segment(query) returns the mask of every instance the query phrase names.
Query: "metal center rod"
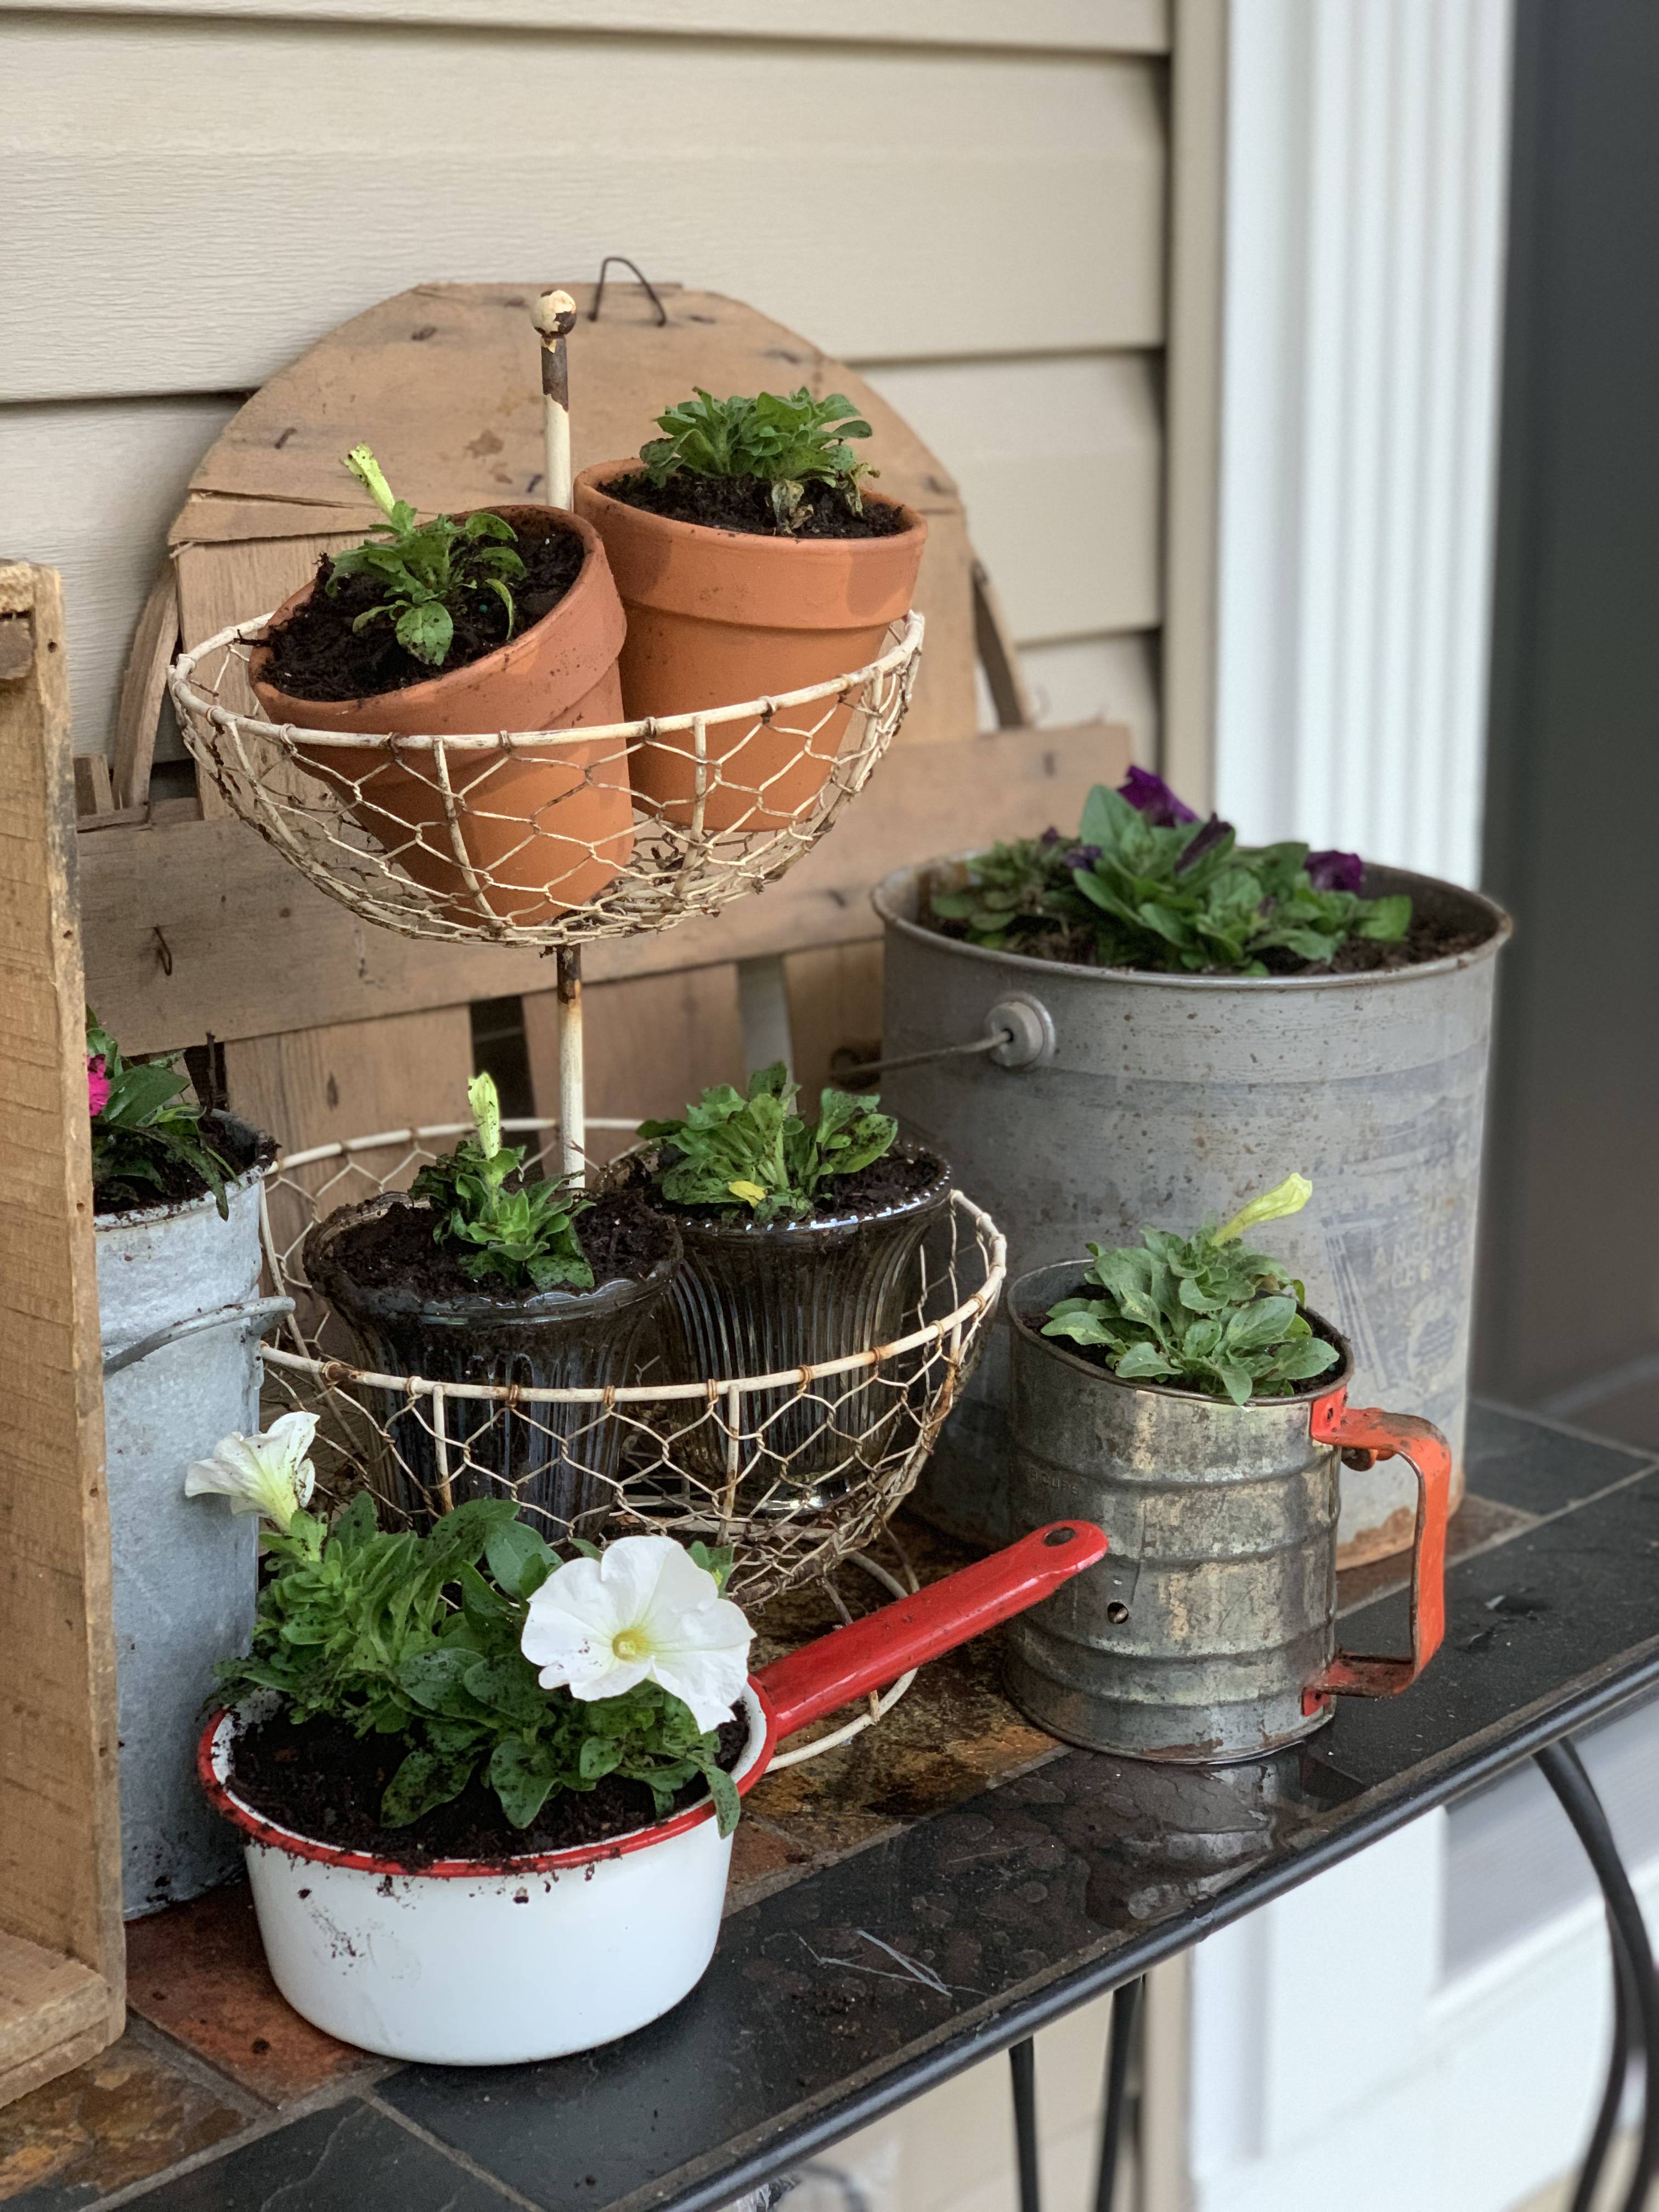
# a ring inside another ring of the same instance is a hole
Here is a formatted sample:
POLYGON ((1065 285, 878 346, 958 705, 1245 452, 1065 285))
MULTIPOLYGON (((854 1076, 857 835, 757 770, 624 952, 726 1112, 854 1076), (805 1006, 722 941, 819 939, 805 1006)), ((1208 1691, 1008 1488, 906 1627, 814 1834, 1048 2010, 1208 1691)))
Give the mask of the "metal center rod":
POLYGON ((580 952, 578 946, 559 946, 556 954, 556 994, 558 1005, 559 1125, 562 1176, 584 1179, 586 1167, 583 1012, 580 952))

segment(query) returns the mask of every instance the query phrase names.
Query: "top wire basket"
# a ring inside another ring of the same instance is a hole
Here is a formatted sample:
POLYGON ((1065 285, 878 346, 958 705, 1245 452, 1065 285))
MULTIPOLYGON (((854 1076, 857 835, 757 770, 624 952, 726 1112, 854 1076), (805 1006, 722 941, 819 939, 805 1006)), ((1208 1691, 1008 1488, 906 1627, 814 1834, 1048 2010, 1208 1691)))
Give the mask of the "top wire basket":
POLYGON ((267 721, 251 711, 246 663, 270 617, 230 627, 174 662, 170 685, 189 750, 228 805, 324 891, 374 925, 410 937, 556 947, 653 930, 714 913, 781 876, 817 842, 878 763, 908 708, 921 646, 924 619, 915 612, 890 628, 889 649, 869 665, 805 689, 705 712, 576 730, 440 737, 347 736, 267 721))

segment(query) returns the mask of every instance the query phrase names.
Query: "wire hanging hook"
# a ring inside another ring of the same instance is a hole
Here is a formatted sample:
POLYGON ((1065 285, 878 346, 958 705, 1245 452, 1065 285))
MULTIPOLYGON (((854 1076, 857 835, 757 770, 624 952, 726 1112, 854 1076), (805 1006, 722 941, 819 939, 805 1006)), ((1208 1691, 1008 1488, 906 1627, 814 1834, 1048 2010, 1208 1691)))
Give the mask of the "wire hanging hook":
POLYGON ((629 270, 646 292, 656 311, 659 327, 668 325, 669 318, 664 303, 650 282, 632 260, 617 253, 603 258, 593 299, 587 318, 591 322, 599 320, 609 268, 615 264, 629 270))

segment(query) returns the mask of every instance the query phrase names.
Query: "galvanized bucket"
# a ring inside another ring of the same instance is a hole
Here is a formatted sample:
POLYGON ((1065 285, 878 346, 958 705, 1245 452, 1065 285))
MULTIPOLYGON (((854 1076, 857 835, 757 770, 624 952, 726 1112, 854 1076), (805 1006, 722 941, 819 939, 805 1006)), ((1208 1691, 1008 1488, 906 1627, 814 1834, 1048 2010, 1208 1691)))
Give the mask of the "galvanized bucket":
MULTIPOLYGON (((1154 1384, 1123 1382, 1040 1328, 1053 1304, 1082 1287, 1075 1261, 1031 1272, 1014 1285, 1008 1302, 1012 1342, 1011 1508, 1018 1526, 1085 1516, 1107 1531, 1109 1554, 1095 1571, 1013 1624, 1007 1649, 1007 1685, 1014 1702, 1042 1727, 1069 1741, 1133 1758, 1204 1764, 1259 1757, 1305 1736, 1328 1719, 1336 1694, 1392 1695, 1413 1682, 1440 1642, 1449 1457, 1443 1437, 1425 1420, 1346 1407, 1352 1360, 1297 1395, 1244 1405, 1154 1384), (1336 1537, 1343 1458, 1369 1462, 1374 1453, 1408 1460, 1415 1488, 1412 1655, 1364 1660, 1336 1652, 1336 1537)), ((1316 1332, 1335 1340, 1334 1330, 1310 1314, 1316 1332)))
MULTIPOLYGON (((1292 979, 1156 975, 1079 967, 970 947, 916 924, 923 868, 888 876, 873 896, 885 929, 884 1059, 963 1046, 997 1028, 1015 1034, 994 1053, 962 1054, 883 1075, 882 1101, 982 1199, 1009 1237, 1011 1273, 1082 1255, 1088 1243, 1134 1243, 1148 1223, 1184 1231, 1230 1213, 1293 1170, 1312 1178, 1313 1201, 1263 1239, 1349 1338, 1364 1395, 1419 1407, 1452 1441, 1455 1504, 1460 1496, 1470 1309, 1495 959, 1511 924, 1492 901, 1431 878, 1370 869, 1367 892, 1408 891, 1420 909, 1486 936, 1472 951, 1395 972, 1292 979)), ((990 1332, 984 1358, 913 1498, 925 1515, 951 1532, 988 1545, 1008 1540, 1006 1323, 990 1332)), ((1343 1565, 1398 1551, 1410 1540, 1414 1510, 1409 1479, 1385 1465, 1346 1485, 1340 1533, 1343 1565)))
POLYGON ((194 1745, 216 1660, 245 1650, 253 1620, 258 1539, 253 1516, 233 1516, 222 1499, 185 1499, 185 1470, 230 1432, 258 1427, 258 1331, 292 1308, 290 1300, 259 1298, 261 1164, 228 1185, 229 1219, 222 1220, 211 1199, 100 1218, 96 1240, 117 1661, 124 1911, 129 1919, 196 1894, 235 1875, 240 1864, 240 1842, 206 1806, 195 1778, 194 1745))

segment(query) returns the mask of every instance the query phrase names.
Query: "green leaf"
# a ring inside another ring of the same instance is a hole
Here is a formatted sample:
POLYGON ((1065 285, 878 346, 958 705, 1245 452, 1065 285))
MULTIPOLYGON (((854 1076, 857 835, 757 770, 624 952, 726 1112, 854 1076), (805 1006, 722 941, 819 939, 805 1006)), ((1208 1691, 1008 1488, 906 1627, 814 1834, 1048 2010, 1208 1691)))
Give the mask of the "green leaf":
POLYGON ((501 1588, 510 1595, 523 1597, 530 1595, 557 1563, 557 1554, 532 1528, 518 1519, 493 1526, 485 1539, 485 1556, 491 1573, 501 1588))
POLYGON ((561 1778, 551 1755, 545 1747, 533 1747, 520 1735, 507 1736, 497 1745, 489 1760, 489 1780, 510 1824, 521 1829, 534 1820, 561 1778))
POLYGON ((407 1826, 433 1808, 461 1795, 471 1776, 473 1759, 446 1758, 428 1751, 413 1751, 404 1759, 382 1796, 380 1820, 386 1827, 407 1826))
POLYGON ((723 1838, 732 1834, 738 1824, 741 1813, 739 1793, 732 1775, 712 1761, 703 1769, 714 1806, 718 1832, 723 1838))
POLYGON ((453 620, 448 610, 440 600, 429 599, 408 605, 396 620, 397 639, 414 657, 434 667, 441 663, 448 653, 453 638, 453 620))
POLYGON ((1398 942, 1405 938, 1409 929, 1412 915, 1412 900, 1407 896, 1392 896, 1370 902, 1370 910, 1358 925, 1354 933, 1369 939, 1387 942, 1398 942))
POLYGON ((1165 1377, 1178 1371, 1173 1360, 1152 1344, 1133 1345, 1115 1363, 1115 1371, 1123 1379, 1150 1379, 1165 1377))
POLYGON ((1215 1363, 1214 1370, 1222 1382, 1226 1394, 1237 1405, 1248 1403, 1254 1392, 1254 1379, 1249 1368, 1236 1361, 1224 1358, 1215 1363))
POLYGON ((1225 1326, 1225 1343, 1230 1355, 1263 1348, 1284 1341, 1297 1316, 1294 1304, 1288 1297, 1271 1296, 1255 1299, 1233 1311, 1225 1326))

